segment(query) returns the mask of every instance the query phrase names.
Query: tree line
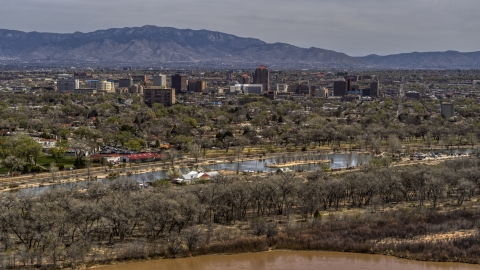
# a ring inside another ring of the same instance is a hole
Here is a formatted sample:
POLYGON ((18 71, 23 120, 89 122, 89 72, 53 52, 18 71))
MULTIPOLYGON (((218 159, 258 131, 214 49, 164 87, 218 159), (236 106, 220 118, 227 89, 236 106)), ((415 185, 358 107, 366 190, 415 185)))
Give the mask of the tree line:
MULTIPOLYGON (((446 208, 462 210, 466 202, 478 201, 480 182, 480 158, 473 156, 446 161, 442 165, 380 168, 367 166, 360 171, 337 174, 320 171, 298 176, 290 173, 274 174, 264 177, 221 176, 206 182, 185 186, 173 186, 165 181, 157 181, 154 189, 142 189, 134 180, 118 179, 108 184, 89 182, 85 189, 74 188, 50 190, 40 194, 21 192, 0 194, 0 225, 1 261, 5 267, 47 266, 54 267, 67 266, 135 257, 180 256, 187 254, 202 254, 220 250, 240 251, 261 250, 268 246, 305 249, 306 242, 296 242, 290 237, 314 230, 330 232, 329 237, 338 237, 338 228, 352 228, 360 225, 367 226, 371 220, 378 231, 389 230, 384 236, 406 239, 420 235, 426 231, 417 229, 417 222, 428 224, 438 218, 442 222, 451 218, 446 208), (392 222, 398 222, 407 217, 411 220, 413 234, 388 229, 392 222), (363 210, 356 217, 342 212, 349 209, 363 210), (406 205, 412 209, 391 209, 392 205, 406 205), (424 213, 425 217, 417 216, 418 221, 413 216, 424 213)), ((463 215, 474 215, 476 210, 464 210, 463 214, 452 214, 454 220, 461 219, 463 215)), ((369 242, 375 237, 372 233, 363 245, 374 245, 369 242)), ((472 227, 473 220, 463 218, 472 227)), ((318 247, 326 247, 318 239, 318 247)), ((340 249, 337 244, 333 250, 340 249)), ((303 241, 307 238, 296 237, 303 241)))
MULTIPOLYGON (((458 99, 455 104, 459 116, 456 120, 442 118, 437 112, 440 106, 440 101, 420 100, 401 101, 397 98, 388 98, 371 102, 353 103, 316 99, 271 101, 263 97, 253 96, 238 97, 219 106, 209 106, 198 104, 183 105, 179 103, 168 108, 156 103, 151 107, 146 106, 139 96, 124 94, 110 94, 94 97, 46 92, 39 95, 0 95, 5 102, 0 103, 0 128, 13 132, 18 131, 58 138, 72 142, 69 146, 74 147, 80 141, 92 148, 104 145, 117 145, 133 150, 139 150, 145 147, 157 147, 164 142, 173 144, 186 153, 194 143, 203 148, 220 147, 228 151, 231 146, 256 146, 263 147, 268 151, 275 151, 275 147, 296 148, 300 146, 305 147, 313 145, 328 146, 335 150, 343 148, 352 148, 378 152, 383 146, 397 145, 394 141, 399 141, 404 145, 420 145, 447 147, 466 145, 475 146, 480 135, 480 131, 477 119, 480 111, 472 98, 458 99), (400 103, 405 103, 405 109, 397 116, 400 103), (121 102, 131 98, 132 104, 126 105, 121 102)), ((391 149, 398 151, 398 146, 391 149)))

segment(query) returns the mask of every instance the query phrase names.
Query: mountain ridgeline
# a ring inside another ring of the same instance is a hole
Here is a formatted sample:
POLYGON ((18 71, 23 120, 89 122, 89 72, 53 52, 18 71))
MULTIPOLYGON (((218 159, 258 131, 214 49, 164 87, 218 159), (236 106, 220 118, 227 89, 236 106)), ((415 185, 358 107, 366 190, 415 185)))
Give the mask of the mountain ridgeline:
POLYGON ((419 68, 460 69, 480 68, 480 52, 464 53, 450 51, 444 52, 412 53, 383 56, 371 55, 363 57, 352 57, 343 53, 317 48, 302 48, 284 43, 269 43, 253 38, 243 38, 228 34, 205 30, 178 29, 169 27, 144 26, 129 28, 117 28, 85 33, 77 32, 68 34, 28 32, 0 29, 0 65, 16 62, 37 64, 80 65, 113 65, 126 64, 137 65, 218 66, 245 67, 266 64, 273 68, 336 68, 379 69, 390 68, 412 69, 419 68))

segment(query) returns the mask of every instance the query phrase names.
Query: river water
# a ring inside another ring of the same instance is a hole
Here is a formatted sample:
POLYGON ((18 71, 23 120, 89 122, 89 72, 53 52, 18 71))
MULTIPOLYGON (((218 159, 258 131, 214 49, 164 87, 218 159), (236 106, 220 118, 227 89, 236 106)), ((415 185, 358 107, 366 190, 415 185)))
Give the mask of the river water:
POLYGON ((365 254, 334 252, 294 251, 273 251, 269 252, 252 253, 229 255, 211 255, 195 257, 175 259, 163 259, 112 265, 100 267, 103 270, 125 270, 129 269, 156 270, 222 270, 226 269, 233 270, 289 270, 293 269, 306 270, 316 270, 320 269, 331 270, 369 270, 373 269, 402 270, 447 270, 460 269, 467 270, 480 269, 480 265, 474 265, 458 263, 454 263, 413 261, 389 256, 365 254))

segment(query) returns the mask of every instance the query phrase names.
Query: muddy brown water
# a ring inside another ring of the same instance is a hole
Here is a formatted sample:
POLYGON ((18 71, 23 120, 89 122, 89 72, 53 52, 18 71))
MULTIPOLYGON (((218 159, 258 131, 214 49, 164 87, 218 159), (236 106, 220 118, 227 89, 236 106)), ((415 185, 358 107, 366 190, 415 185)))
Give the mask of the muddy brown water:
POLYGON ((163 259, 104 266, 97 268, 103 270, 128 270, 132 269, 151 270, 222 270, 226 269, 233 270, 288 270, 292 269, 311 270, 325 269, 326 270, 368 270, 372 269, 401 270, 449 270, 458 269, 467 270, 480 269, 480 265, 476 265, 457 263, 431 262, 414 261, 387 256, 379 255, 333 252, 297 251, 270 251, 272 252, 251 253, 228 255, 211 255, 177 259, 163 259))

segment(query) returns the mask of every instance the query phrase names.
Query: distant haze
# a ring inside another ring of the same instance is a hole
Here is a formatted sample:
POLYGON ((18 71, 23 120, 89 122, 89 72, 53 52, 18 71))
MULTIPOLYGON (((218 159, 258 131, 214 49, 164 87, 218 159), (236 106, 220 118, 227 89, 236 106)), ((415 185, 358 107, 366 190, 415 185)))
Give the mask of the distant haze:
POLYGON ((480 26, 480 1, 476 0, 351 0, 262 0, 258 1, 208 0, 113 0, 109 1, 89 0, 78 1, 66 0, 0 0, 0 28, 27 31, 67 33, 78 31, 85 32, 116 27, 152 25, 219 31, 243 37, 253 37, 269 42, 283 42, 303 47, 318 47, 343 52, 353 56, 361 56, 374 53, 381 55, 418 51, 480 51, 480 37, 478 33, 480 26))

